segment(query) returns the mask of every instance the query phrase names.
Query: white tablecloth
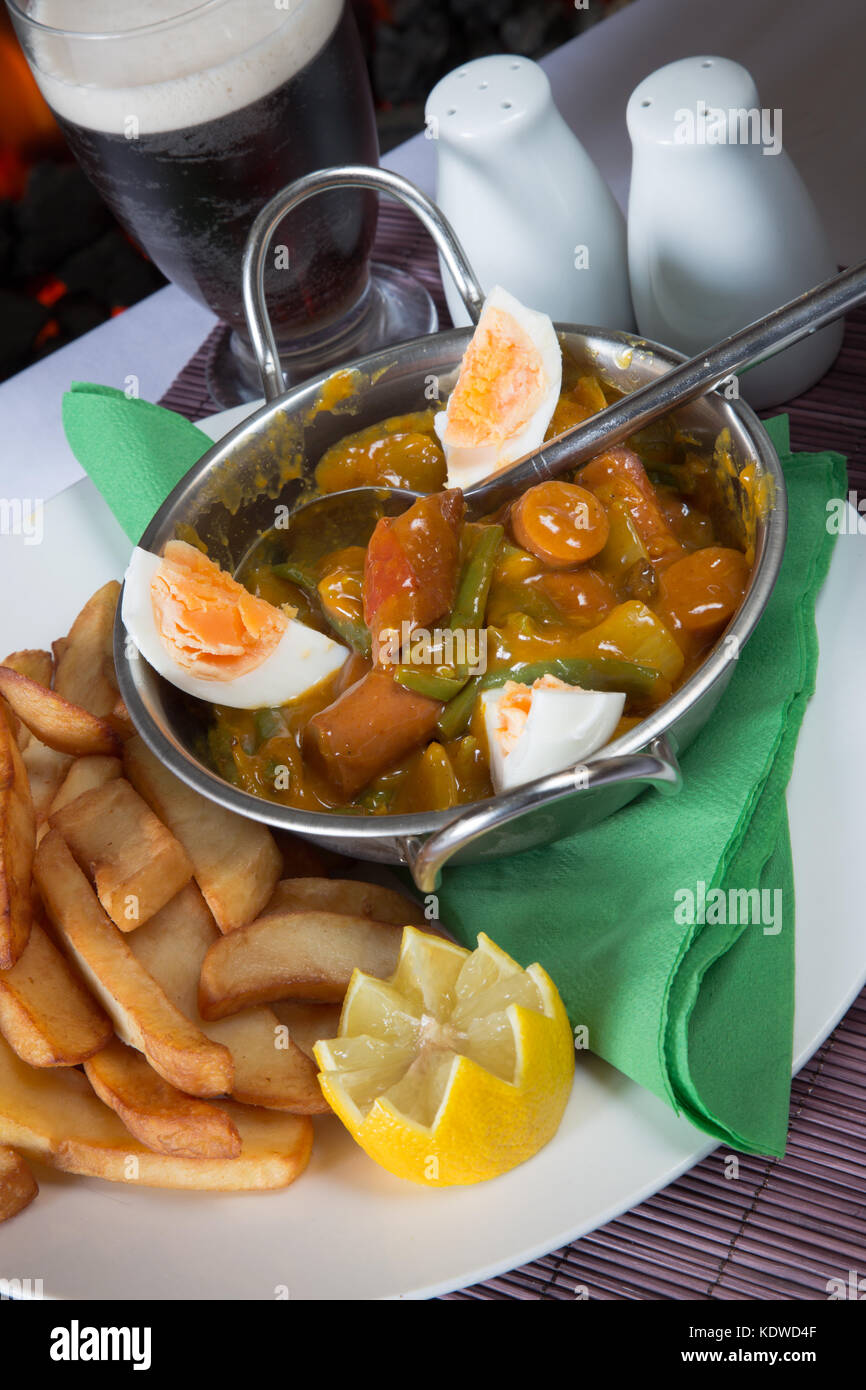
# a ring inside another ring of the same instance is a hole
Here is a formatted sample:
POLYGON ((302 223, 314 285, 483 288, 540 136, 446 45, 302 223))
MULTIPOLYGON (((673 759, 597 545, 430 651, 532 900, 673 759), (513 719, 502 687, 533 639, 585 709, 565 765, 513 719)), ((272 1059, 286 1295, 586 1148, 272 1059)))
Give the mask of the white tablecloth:
MULTIPOLYGON (((755 76, 763 105, 783 110, 785 145, 822 210, 840 264, 866 259, 866 119, 863 114, 862 75, 866 50, 866 9, 861 0, 823 0, 820 5, 788 0, 639 0, 550 55, 545 62, 559 107, 626 208, 631 153, 623 115, 630 92, 641 79, 666 62, 700 52, 741 61, 755 76)), ((60 420, 60 398, 72 380, 92 380, 123 388, 132 376, 142 397, 157 400, 215 324, 214 316, 173 287, 169 286, 0 386, 0 498, 49 498, 81 477, 81 469, 67 447, 60 420)), ((385 156, 382 164, 408 176, 432 194, 435 190, 435 146, 420 135, 385 156)))

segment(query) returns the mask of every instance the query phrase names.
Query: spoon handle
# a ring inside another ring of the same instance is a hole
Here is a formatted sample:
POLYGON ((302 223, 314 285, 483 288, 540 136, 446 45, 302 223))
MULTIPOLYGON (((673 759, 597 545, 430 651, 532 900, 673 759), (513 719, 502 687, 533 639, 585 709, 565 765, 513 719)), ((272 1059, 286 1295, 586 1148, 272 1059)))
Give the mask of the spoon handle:
POLYGON ((483 511, 488 500, 496 506, 503 488, 516 489, 544 481, 576 467, 608 448, 616 445, 660 416, 713 390, 733 374, 756 365, 836 319, 866 299, 866 261, 831 278, 693 358, 686 361, 554 439, 483 484, 467 490, 466 498, 476 512, 483 511))

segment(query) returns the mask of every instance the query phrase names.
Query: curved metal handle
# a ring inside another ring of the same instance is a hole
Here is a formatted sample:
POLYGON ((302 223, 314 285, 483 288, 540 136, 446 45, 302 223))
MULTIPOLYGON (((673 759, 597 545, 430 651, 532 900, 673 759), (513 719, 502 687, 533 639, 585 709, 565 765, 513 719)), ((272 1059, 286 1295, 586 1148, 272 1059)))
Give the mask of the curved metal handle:
POLYGON ((249 233, 243 257, 243 304, 250 337, 261 375, 265 397, 269 402, 283 395, 286 387, 265 298, 264 280, 265 262, 272 236, 283 217, 311 197, 323 192, 346 187, 364 188, 390 195, 411 208, 430 233, 473 322, 477 322, 484 300, 484 293, 450 224, 433 202, 410 181, 392 172, 363 165, 346 165, 315 171, 301 178, 274 196, 259 213, 249 233))
POLYGON ((442 868, 458 851, 489 832, 531 811, 569 796, 626 782, 646 782, 665 794, 675 794, 682 787, 682 774, 668 736, 662 735, 651 742, 646 749, 633 755, 613 757, 578 765, 534 782, 507 795, 494 798, 457 816, 442 829, 424 840, 406 839, 401 846, 409 869, 419 890, 423 893, 433 892, 438 884, 442 868))

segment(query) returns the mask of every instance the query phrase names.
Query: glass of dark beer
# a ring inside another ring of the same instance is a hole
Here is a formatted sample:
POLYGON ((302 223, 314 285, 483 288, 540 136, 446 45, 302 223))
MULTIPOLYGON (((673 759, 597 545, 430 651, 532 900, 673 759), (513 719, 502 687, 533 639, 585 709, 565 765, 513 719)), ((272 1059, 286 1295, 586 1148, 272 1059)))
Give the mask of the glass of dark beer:
MULTIPOLYGON (((36 81, 82 167, 122 223, 169 279, 212 309, 234 331, 211 384, 223 405, 261 394, 241 304, 241 262, 246 237, 258 211, 275 192, 314 169, 349 163, 377 165, 378 147, 372 97, 351 6, 344 0, 106 0, 6 0, 36 81)), ((287 379, 291 382, 350 357, 436 328, 427 293, 411 278, 369 266, 378 208, 374 193, 341 189, 309 200, 283 221, 273 240, 267 280, 268 301, 287 379)))

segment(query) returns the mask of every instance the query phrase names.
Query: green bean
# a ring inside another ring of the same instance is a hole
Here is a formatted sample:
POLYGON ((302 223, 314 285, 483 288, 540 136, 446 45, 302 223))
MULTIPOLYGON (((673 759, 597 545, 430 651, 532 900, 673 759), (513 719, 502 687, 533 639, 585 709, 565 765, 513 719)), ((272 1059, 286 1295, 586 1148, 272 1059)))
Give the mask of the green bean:
POLYGON ((443 741, 449 741, 459 736, 469 723, 481 683, 481 677, 477 676, 471 679, 458 694, 448 701, 440 716, 436 726, 437 732, 443 741))
POLYGON ((316 595, 318 581, 314 575, 302 566, 294 562, 284 562, 271 566, 272 573, 279 579, 291 582, 307 593, 316 595))
POLYGON ((556 658, 545 661, 521 664, 475 677, 445 705, 436 726, 439 737, 445 742, 458 737, 469 724, 477 697, 485 690, 496 688, 510 681, 528 685, 546 675, 552 675, 571 685, 578 685, 587 690, 608 691, 623 691, 629 696, 639 699, 654 698, 663 683, 657 672, 634 663, 616 658, 581 659, 577 658, 556 658))
POLYGON ((521 547, 516 545, 511 541, 507 539, 503 539, 501 543, 499 554, 503 561, 507 561, 512 558, 521 556, 529 560, 533 560, 536 558, 521 547))
POLYGON ((277 734, 283 732, 285 727, 281 712, 278 708, 263 708, 255 713, 255 723, 258 747, 277 734))
POLYGON ((396 789, 392 787, 380 788, 368 788, 357 798, 356 805, 371 814, 387 813, 393 801, 396 789))
POLYGON ((325 619, 344 642, 356 652, 368 658, 371 656, 372 646, 371 636, 369 630, 363 622, 352 619, 331 609, 323 610, 325 619))
POLYGON ((313 574, 297 563, 289 561, 271 567, 273 573, 276 577, 293 583, 318 603, 327 622, 341 639, 355 651, 368 658, 371 656, 372 644, 369 630, 363 622, 357 621, 326 607, 322 602, 319 590, 319 582, 313 574))
POLYGON ((469 678, 468 672, 455 668, 439 668, 425 669, 415 666, 402 665, 395 668, 394 677, 395 681, 406 689, 431 699, 445 702, 449 701, 462 690, 469 678))
POLYGON ((499 525, 490 525, 483 528, 464 567, 449 624, 452 630, 479 628, 483 623, 487 601, 498 552, 504 533, 503 527, 499 525))
POLYGON ((599 657, 595 658, 555 658, 545 661, 519 664, 511 668, 487 673, 481 679, 481 689, 488 689, 500 686, 509 681, 530 685, 536 680, 546 675, 552 675, 571 685, 578 685, 585 689, 600 691, 624 691, 627 695, 639 698, 654 697, 663 682, 657 671, 620 658, 599 657))

